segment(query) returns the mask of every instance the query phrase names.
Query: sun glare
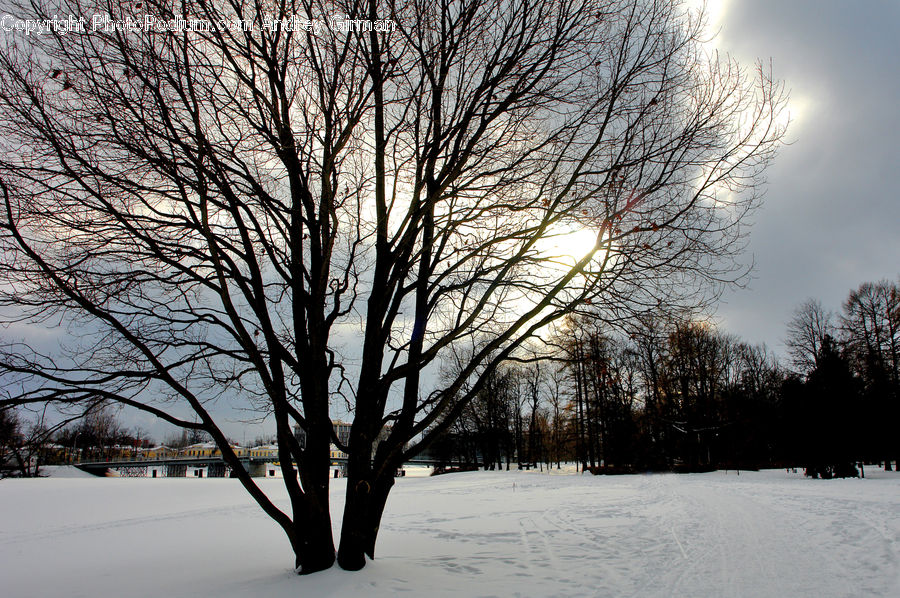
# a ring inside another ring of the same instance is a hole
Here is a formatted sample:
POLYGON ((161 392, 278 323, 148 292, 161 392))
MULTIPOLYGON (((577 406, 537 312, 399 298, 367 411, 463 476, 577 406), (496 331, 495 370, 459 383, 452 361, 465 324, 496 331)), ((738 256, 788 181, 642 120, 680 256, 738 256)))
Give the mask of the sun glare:
POLYGON ((540 241, 538 245, 541 255, 553 260, 564 261, 568 264, 573 265, 593 250, 597 240, 597 231, 585 227, 559 226, 546 237, 540 241))

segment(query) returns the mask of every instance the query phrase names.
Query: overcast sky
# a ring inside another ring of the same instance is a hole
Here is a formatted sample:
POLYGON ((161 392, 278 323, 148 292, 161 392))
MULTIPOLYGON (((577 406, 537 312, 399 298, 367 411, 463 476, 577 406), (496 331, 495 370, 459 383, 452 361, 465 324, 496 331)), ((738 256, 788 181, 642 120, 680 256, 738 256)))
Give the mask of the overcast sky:
POLYGON ((900 196, 895 179, 900 169, 900 4, 897 0, 846 2, 815 0, 711 0, 709 9, 720 35, 714 44, 752 69, 757 59, 772 63, 775 74, 791 92, 789 141, 767 173, 766 197, 751 229, 747 257, 757 264, 748 288, 727 292, 716 314, 721 328, 754 343, 764 343, 782 355, 785 325, 795 307, 809 297, 818 298, 826 308, 838 311, 849 291, 864 282, 900 276, 900 196))
MULTIPOLYGON (((768 172, 767 194, 762 208, 755 214, 748 250, 757 264, 749 288, 727 292, 717 314, 721 328, 754 343, 764 343, 782 355, 785 324, 795 307, 810 296, 821 300, 825 307, 837 311, 850 290, 864 282, 900 276, 900 200, 896 180, 900 166, 900 4, 897 0, 844 2, 819 0, 711 0, 710 9, 720 34, 715 45, 751 68, 757 59, 772 60, 775 74, 791 91, 792 125, 788 132, 789 141, 768 172)), ((130 414, 123 423, 130 426, 140 424, 162 440, 166 430, 149 415, 130 414)), ((268 432, 268 426, 245 427, 236 422, 225 429, 239 441, 250 441, 255 433, 268 432)), ((234 413, 235 421, 247 415, 234 413)))
POLYGON ((900 1, 732 0, 712 3, 710 7, 721 31, 717 46, 750 66, 757 59, 772 60, 776 76, 784 80, 791 91, 792 125, 787 134, 792 143, 783 149, 768 173, 767 195, 751 229, 749 250, 757 263, 750 289, 728 292, 718 312, 721 328, 783 353, 784 326, 794 308, 809 296, 819 299, 826 308, 838 311, 849 291, 864 282, 900 276, 900 195, 897 183, 900 163, 900 1))
MULTIPOLYGON (((783 149, 768 173, 767 193, 762 207, 755 215, 748 250, 757 265, 748 289, 727 292, 717 314, 721 328, 754 343, 764 343, 782 355, 784 330, 793 309, 808 297, 819 298, 825 307, 837 311, 850 290, 861 283, 900 276, 900 200, 895 179, 900 169, 900 2, 801 0, 712 0, 709 7, 720 33, 715 45, 752 68, 757 59, 772 60, 774 72, 790 88, 792 125, 787 134, 791 143, 783 149)), ((238 441, 250 441, 254 435, 268 431, 268 426, 249 426, 233 423, 224 427, 238 441)), ((138 415, 139 423, 162 439, 165 433, 148 416, 138 415)))

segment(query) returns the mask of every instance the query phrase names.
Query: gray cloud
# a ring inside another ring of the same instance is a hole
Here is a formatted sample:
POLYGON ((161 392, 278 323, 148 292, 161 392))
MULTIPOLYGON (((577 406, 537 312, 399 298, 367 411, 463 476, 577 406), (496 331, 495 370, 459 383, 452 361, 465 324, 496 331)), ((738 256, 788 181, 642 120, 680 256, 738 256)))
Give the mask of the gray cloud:
POLYGON ((900 4, 892 2, 822 2, 814 0, 745 0, 729 3, 721 24, 720 48, 747 64, 772 58, 776 77, 784 79, 794 98, 794 125, 787 136, 794 143, 784 148, 768 175, 768 191, 764 207, 757 213, 749 247, 757 266, 749 289, 727 293, 718 315, 724 329, 754 342, 765 342, 780 352, 785 323, 795 306, 809 296, 819 298, 827 308, 838 310, 848 291, 865 281, 896 277, 900 271, 900 213, 896 177, 900 162, 900 70, 896 61, 900 51, 900 4))

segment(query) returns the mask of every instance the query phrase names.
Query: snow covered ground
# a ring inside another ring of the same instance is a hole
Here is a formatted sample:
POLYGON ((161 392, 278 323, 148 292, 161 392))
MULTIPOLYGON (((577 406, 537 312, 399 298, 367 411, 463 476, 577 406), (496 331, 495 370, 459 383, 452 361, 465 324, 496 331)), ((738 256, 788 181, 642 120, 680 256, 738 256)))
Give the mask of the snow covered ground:
MULTIPOLYGON (((900 475, 867 468, 866 480, 809 480, 785 471, 603 477, 523 472, 483 472, 399 479, 385 513, 376 560, 359 573, 349 574, 336 569, 304 578, 294 575, 288 542, 234 480, 57 478, 0 481, 0 593, 5 597, 227 597, 412 596, 684 596, 811 597, 900 596, 900 475)), ((279 480, 259 480, 268 493, 285 503, 279 480)), ((342 506, 343 480, 333 481, 336 519, 342 506)))

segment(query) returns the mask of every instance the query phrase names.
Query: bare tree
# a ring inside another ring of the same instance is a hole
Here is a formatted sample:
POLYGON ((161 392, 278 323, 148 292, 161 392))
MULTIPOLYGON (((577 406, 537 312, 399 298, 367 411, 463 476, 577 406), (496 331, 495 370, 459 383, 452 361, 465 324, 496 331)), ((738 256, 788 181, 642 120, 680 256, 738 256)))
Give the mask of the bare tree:
POLYGON ((551 460, 555 461, 557 469, 561 469, 561 461, 569 456, 566 450, 566 429, 570 419, 565 409, 570 402, 568 395, 568 375, 565 367, 554 364, 549 370, 548 381, 548 400, 550 412, 550 425, 549 456, 551 460))
MULTIPOLYGON (((668 360, 665 327, 667 319, 663 313, 649 313, 636 318, 628 333, 640 367, 643 386, 643 427, 653 455, 662 455, 666 437, 671 432, 669 424, 663 421, 666 408, 663 393, 663 364, 668 360)), ((665 463, 651 463, 656 467, 663 467, 665 463)))
POLYGON ((778 386, 783 377, 777 358, 765 345, 751 345, 741 342, 736 346, 737 356, 739 363, 740 387, 747 396, 757 398, 765 398, 769 400, 774 400, 778 386))
POLYGON ((717 330, 707 322, 688 320, 676 321, 669 335, 664 377, 664 384, 669 424, 678 434, 680 448, 684 462, 693 467, 706 467, 712 465, 715 456, 712 452, 713 441, 722 427, 725 390, 739 381, 737 340, 717 330))
POLYGON ((865 382, 866 392, 872 408, 883 416, 870 424, 872 429, 865 439, 867 444, 873 445, 868 455, 884 460, 886 470, 891 468, 891 457, 897 458, 898 452, 895 429, 895 423, 900 413, 900 284, 883 280, 876 283, 865 283, 851 293, 844 303, 841 321, 842 340, 855 368, 865 382))
MULTIPOLYGON (((877 283, 864 283, 856 290, 852 291, 843 306, 843 314, 841 320, 843 336, 856 360, 864 365, 861 369, 880 370, 889 384, 900 387, 900 284, 884 280, 877 283)), ((869 371, 870 378, 874 372, 869 371)))
POLYGON ((45 420, 46 410, 42 409, 31 421, 23 419, 14 407, 7 405, 0 408, 0 477, 11 475, 23 477, 36 477, 40 475, 41 467, 45 463, 47 447, 53 437, 69 420, 48 426, 45 420))
POLYGON ((522 368, 522 391, 524 391, 524 404, 528 409, 528 420, 527 443, 525 464, 535 468, 542 459, 543 440, 540 422, 546 383, 546 371, 540 361, 535 361, 522 368))
POLYGON ((12 475, 17 475, 23 477, 31 477, 36 474, 39 466, 37 462, 37 453, 28 441, 27 434, 22 429, 22 425, 16 411, 11 408, 6 409, 0 409, 0 477, 6 477, 12 475))
POLYGON ((614 318, 668 303, 699 302, 742 274, 743 223, 784 130, 782 89, 762 67, 749 74, 735 62, 704 50, 704 20, 665 0, 390 2, 306 2, 56 0, 10 3, 16 18, 108 14, 114 24, 144 13, 185 27, 109 28, 5 37, 0 52, 0 255, 0 303, 6 320, 34 326, 64 321, 70 334, 64 351, 49 354, 22 344, 5 344, 0 357, 3 379, 22 389, 15 402, 72 405, 98 397, 152 413, 177 426, 209 432, 245 488, 286 533, 303 574, 332 566, 335 557, 328 492, 329 444, 334 442, 350 456, 338 561, 344 569, 360 569, 371 556, 395 470, 449 427, 502 363, 549 326, 585 304, 600 305, 614 318), (275 506, 239 463, 217 420, 217 402, 249 404, 274 417, 289 512, 275 506), (434 385, 426 374, 458 345, 472 347, 472 358, 453 378, 434 385), (331 430, 330 407, 339 400, 354 414, 349 443, 343 446, 331 430), (575 252, 561 247, 586 230, 591 244, 575 252), (275 27, 298 16, 328 27, 275 27), (354 328, 362 340, 358 354, 341 349, 354 328), (302 448, 291 431, 295 423, 307 432, 302 448))
POLYGON ((817 367, 825 336, 834 336, 835 330, 833 313, 825 311, 820 302, 814 299, 808 299, 795 310, 791 319, 787 325, 787 336, 785 342, 794 367, 802 374, 808 373, 817 367))

